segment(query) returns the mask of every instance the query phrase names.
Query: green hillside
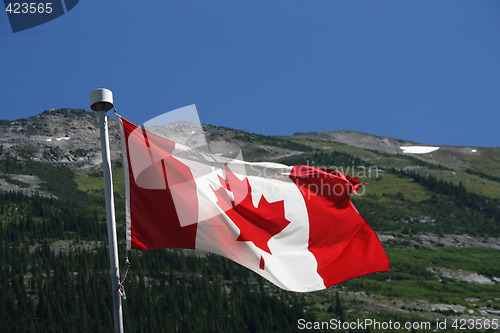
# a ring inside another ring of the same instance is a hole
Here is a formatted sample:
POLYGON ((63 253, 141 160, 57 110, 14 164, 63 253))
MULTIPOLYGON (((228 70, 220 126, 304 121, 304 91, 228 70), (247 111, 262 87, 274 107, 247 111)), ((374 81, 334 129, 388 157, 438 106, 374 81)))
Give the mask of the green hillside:
MULTIPOLYGON (((127 298, 124 302, 125 329, 131 332, 297 332, 299 320, 328 322, 333 319, 350 322, 365 318, 382 321, 425 322, 448 319, 448 329, 438 332, 453 332, 452 323, 458 318, 500 319, 500 181, 497 163, 500 155, 497 149, 489 149, 486 160, 472 159, 468 168, 453 168, 449 162, 441 164, 406 155, 389 153, 318 140, 262 136, 223 128, 217 128, 242 146, 243 154, 254 161, 271 152, 293 152, 276 156, 275 161, 291 165, 304 164, 338 169, 351 176, 359 175, 362 182, 368 183, 352 199, 361 214, 380 235, 391 262, 391 271, 353 279, 323 291, 303 294, 283 291, 232 261, 214 255, 185 250, 130 251, 131 269, 125 284, 127 298)), ((7 192, 0 194, 0 325, 5 332, 112 332, 112 318, 104 200, 101 169, 85 170, 22 159, 4 156, 0 161, 0 180, 25 188, 30 186, 15 175, 34 175, 43 181, 40 190, 53 196, 7 192)), ((113 167, 121 263, 124 263, 124 182, 122 161, 114 161, 113 167)), ((378 332, 372 328, 350 329, 354 332, 378 332)), ((491 328, 467 331, 490 332, 499 331, 491 328)), ((413 331, 424 332, 437 330, 418 329, 413 331)))

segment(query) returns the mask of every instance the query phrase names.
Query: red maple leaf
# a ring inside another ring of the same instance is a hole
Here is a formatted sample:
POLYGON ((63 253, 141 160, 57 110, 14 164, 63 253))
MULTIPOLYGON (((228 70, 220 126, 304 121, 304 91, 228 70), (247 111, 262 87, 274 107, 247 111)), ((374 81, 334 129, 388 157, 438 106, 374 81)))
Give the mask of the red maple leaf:
MULTIPOLYGON (((284 201, 269 202, 262 195, 256 208, 252 201, 252 189, 247 178, 240 180, 236 177, 227 166, 225 166, 226 176, 225 180, 219 176, 219 180, 222 186, 216 191, 214 190, 218 200, 217 203, 219 207, 223 209, 240 231, 237 241, 251 241, 259 248, 267 253, 272 254, 267 244, 271 238, 282 231, 282 230, 291 223, 285 218, 284 201), (234 198, 231 200, 226 190, 231 191, 234 198)), ((264 269, 264 261, 261 256, 259 267, 264 269)))

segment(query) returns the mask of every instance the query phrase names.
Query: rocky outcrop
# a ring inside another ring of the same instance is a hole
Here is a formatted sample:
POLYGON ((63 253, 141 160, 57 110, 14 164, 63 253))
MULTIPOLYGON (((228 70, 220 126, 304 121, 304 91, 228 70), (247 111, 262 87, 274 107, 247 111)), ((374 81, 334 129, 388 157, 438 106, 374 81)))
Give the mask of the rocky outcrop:
MULTIPOLYGON (((91 111, 79 109, 68 109, 49 110, 30 118, 14 120, 6 120, 0 121, 0 158, 13 157, 23 160, 28 159, 62 165, 71 166, 84 169, 91 168, 101 164, 101 157, 100 138, 97 114, 91 111)), ((108 114, 110 145, 112 158, 118 158, 121 154, 119 127, 117 120, 112 115, 108 114)))

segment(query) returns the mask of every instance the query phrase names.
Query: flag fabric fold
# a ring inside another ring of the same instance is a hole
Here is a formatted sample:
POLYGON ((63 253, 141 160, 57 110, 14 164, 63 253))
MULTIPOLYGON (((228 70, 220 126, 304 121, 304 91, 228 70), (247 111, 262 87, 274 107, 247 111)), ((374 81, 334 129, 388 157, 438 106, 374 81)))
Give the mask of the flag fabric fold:
POLYGON ((187 248, 203 250, 226 257, 252 270, 282 288, 301 292, 319 290, 352 278, 389 269, 389 261, 374 231, 360 215, 350 200, 350 196, 361 186, 358 179, 345 176, 340 171, 320 169, 308 166, 290 166, 274 163, 252 163, 201 152, 157 136, 120 117, 127 198, 126 212, 127 226, 127 248, 133 249, 187 248))

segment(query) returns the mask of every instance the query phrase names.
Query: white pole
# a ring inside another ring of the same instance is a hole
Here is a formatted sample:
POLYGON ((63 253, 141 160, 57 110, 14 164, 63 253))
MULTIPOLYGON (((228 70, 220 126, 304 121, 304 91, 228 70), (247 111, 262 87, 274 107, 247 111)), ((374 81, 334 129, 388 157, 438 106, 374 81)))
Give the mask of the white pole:
POLYGON ((114 330, 116 332, 123 333, 122 305, 121 300, 121 294, 117 292, 120 285, 120 281, 116 227, 112 179, 111 162, 109 144, 107 117, 106 112, 113 107, 113 101, 112 92, 107 89, 96 89, 90 93, 91 109, 98 112, 99 120, 100 136, 102 152, 102 166, 103 170, 107 220, 111 282, 113 292, 112 296, 113 304, 114 330))

